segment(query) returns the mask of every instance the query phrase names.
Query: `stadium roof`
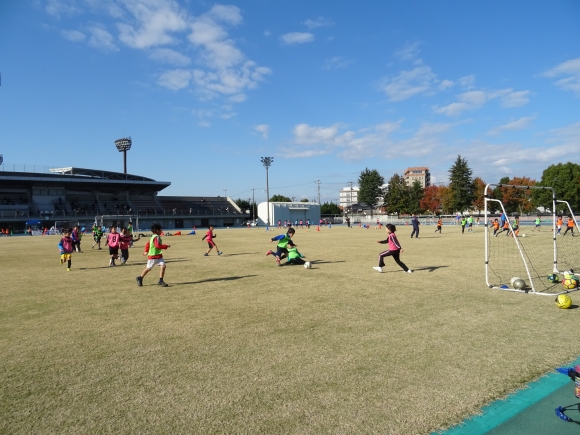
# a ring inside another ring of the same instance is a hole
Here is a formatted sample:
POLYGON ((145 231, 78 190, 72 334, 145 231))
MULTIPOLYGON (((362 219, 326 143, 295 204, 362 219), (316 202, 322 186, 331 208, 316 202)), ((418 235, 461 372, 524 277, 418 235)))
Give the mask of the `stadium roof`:
POLYGON ((110 180, 146 181, 155 181, 153 179, 136 175, 115 172, 71 167, 66 167, 64 168, 53 168, 49 169, 49 173, 57 173, 63 175, 69 175, 80 176, 110 180))

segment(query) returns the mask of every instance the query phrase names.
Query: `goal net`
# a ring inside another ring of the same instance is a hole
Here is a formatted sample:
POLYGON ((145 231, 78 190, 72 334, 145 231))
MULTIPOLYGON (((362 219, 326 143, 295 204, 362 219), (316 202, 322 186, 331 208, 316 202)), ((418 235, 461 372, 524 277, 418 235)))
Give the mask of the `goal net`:
MULTIPOLYGON (((557 236, 556 217, 556 201, 553 187, 546 187, 488 184, 484 190, 485 242, 485 256, 486 282, 489 288, 551 296, 580 289, 566 290, 560 283, 552 283, 547 279, 548 275, 560 273, 574 268, 578 256, 573 254, 575 238, 567 236, 557 236), (515 213, 508 217, 503 202, 490 196, 490 186, 518 189, 525 189, 529 192, 534 189, 547 189, 552 191, 552 206, 549 212, 542 215, 525 216, 515 213), (513 288, 513 278, 523 279, 526 285, 523 289, 513 288)), ((580 263, 576 269, 580 273, 580 263)))
POLYGON ((63 232, 63 231, 67 229, 71 229, 72 230, 75 225, 78 225, 78 221, 73 221, 67 220, 69 221, 63 220, 56 220, 55 223, 54 228, 54 232, 55 234, 59 234, 63 232))

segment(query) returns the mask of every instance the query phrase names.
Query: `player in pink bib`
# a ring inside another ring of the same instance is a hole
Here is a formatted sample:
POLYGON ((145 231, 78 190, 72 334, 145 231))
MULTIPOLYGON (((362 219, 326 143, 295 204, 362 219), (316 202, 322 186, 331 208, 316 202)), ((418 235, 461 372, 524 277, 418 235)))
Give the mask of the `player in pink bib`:
POLYGON ((388 256, 392 256, 397 264, 407 273, 412 273, 413 271, 408 268, 400 259, 400 253, 402 252, 402 248, 395 234, 396 230, 395 225, 391 224, 387 224, 386 229, 388 236, 386 240, 377 241, 377 243, 383 244, 388 243, 389 249, 380 253, 379 256, 379 265, 372 268, 381 273, 383 272, 384 262, 384 258, 388 256))

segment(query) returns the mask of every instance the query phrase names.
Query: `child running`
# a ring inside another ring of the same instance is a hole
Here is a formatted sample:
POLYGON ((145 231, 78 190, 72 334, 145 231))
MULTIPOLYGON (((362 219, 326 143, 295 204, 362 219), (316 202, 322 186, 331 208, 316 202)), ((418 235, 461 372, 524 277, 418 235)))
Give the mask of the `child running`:
POLYGON ((209 254, 214 247, 216 248, 217 254, 218 256, 223 254, 219 250, 213 239, 217 237, 213 232, 214 226, 210 225, 208 230, 202 240, 203 241, 207 239, 208 247, 208 251, 203 255, 205 256, 209 256, 209 254))
POLYGON ((110 227, 110 232, 107 237, 105 245, 109 247, 109 253, 111 257, 109 264, 110 267, 116 267, 115 260, 119 258, 120 234, 116 232, 116 228, 114 225, 110 227))
POLYGON ((160 267, 160 276, 158 285, 164 287, 169 287, 163 280, 166 267, 163 257, 162 250, 167 249, 172 245, 165 245, 163 244, 160 236, 162 232, 162 228, 160 224, 154 223, 151 228, 153 234, 145 247, 143 254, 148 256, 148 261, 146 267, 142 272, 140 276, 136 277, 137 285, 142 287, 143 283, 143 279, 156 264, 160 267))
POLYGON ((98 245, 98 249, 101 250, 101 239, 103 235, 102 227, 95 222, 92 228, 92 230, 94 242, 92 245, 92 249, 94 249, 95 245, 98 245))
POLYGON ((437 222, 437 227, 435 231, 435 232, 439 232, 441 235, 442 227, 442 219, 440 216, 437 222))
POLYGON ((73 239, 75 251, 81 253, 82 253, 80 245, 81 245, 81 238, 82 236, 78 226, 74 226, 73 230, 71 234, 72 239, 73 239))
POLYGON ((289 228, 286 234, 282 234, 275 237, 271 238, 271 242, 278 241, 277 246, 276 252, 269 250, 266 255, 275 255, 277 265, 280 266, 280 260, 288 256, 288 250, 287 246, 296 247, 291 238, 295 233, 294 228, 289 228))
POLYGON ((400 254, 403 250, 395 234, 396 230, 395 225, 391 224, 386 224, 386 230, 388 234, 387 239, 380 241, 376 242, 382 244, 388 243, 389 249, 380 253, 379 256, 379 265, 372 268, 381 273, 383 272, 384 262, 384 258, 388 256, 392 256, 397 264, 407 273, 413 273, 413 271, 406 266, 400 259, 400 254))
POLYGON ((563 217, 558 215, 556 225, 557 231, 556 235, 561 235, 561 230, 563 223, 563 217))
POLYGON ((67 260, 67 271, 71 272, 71 266, 72 262, 71 258, 74 250, 74 242, 71 236, 71 230, 67 228, 64 232, 64 235, 61 239, 58 245, 60 252, 60 265, 64 264, 67 260))
POLYGON ((564 237, 568 232, 568 231, 572 231, 571 232, 572 237, 574 237, 574 231, 575 223, 572 217, 573 216, 568 216, 567 221, 567 226, 566 230, 563 234, 564 237))

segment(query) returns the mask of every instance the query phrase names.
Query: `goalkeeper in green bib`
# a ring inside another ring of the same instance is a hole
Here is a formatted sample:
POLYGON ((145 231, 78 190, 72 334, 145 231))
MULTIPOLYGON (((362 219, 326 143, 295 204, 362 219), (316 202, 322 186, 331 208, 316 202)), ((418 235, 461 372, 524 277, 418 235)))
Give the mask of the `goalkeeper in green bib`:
POLYGON ((275 251, 269 250, 266 255, 274 255, 276 258, 276 262, 280 267, 280 261, 288 256, 288 246, 295 248, 296 246, 290 238, 295 234, 295 230, 293 228, 289 228, 286 234, 282 234, 275 237, 271 238, 271 242, 277 241, 277 250, 275 251))

